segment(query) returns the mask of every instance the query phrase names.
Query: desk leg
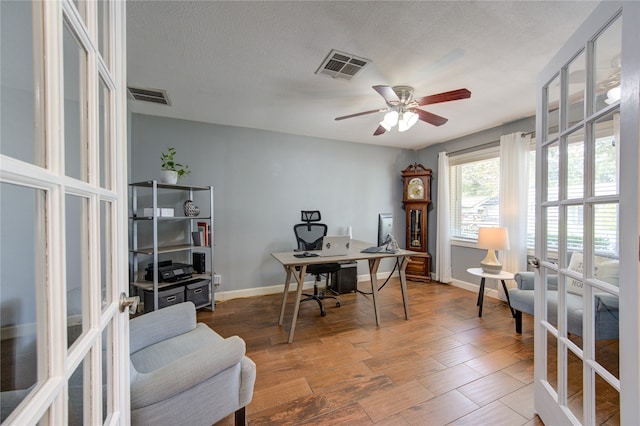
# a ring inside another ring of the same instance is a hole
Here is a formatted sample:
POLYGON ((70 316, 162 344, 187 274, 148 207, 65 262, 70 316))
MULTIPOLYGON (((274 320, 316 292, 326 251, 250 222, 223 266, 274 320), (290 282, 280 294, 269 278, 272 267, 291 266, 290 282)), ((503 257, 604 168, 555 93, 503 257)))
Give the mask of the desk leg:
POLYGON ((406 285, 406 268, 408 264, 410 257, 406 256, 401 257, 397 260, 400 262, 399 269, 401 288, 403 300, 405 315, 405 319, 408 320, 409 316, 408 295, 406 285))
POLYGON ((510 299, 508 291, 506 284, 504 280, 501 280, 503 289, 508 303, 509 309, 511 310, 512 316, 513 317, 515 318, 516 314, 515 315, 515 310, 511 308, 510 301, 510 299))
POLYGON ((295 296, 294 309, 291 324, 288 341, 288 343, 292 343, 298 314, 299 310, 300 304, 303 288, 304 278, 306 273, 307 265, 300 265, 299 273, 293 273, 297 283, 296 298, 295 296))
POLYGON ((477 305, 479 306, 479 312, 478 317, 482 317, 483 300, 484 296, 485 284, 485 279, 483 276, 481 279, 480 289, 479 292, 477 305))
POLYGON ((380 262, 381 258, 377 258, 373 259, 369 259, 370 279, 372 288, 372 292, 374 307, 376 323, 378 327, 380 324, 380 315, 378 301, 378 293, 377 272, 380 262))
POLYGON ((285 266, 286 275, 286 279, 284 285, 283 297, 282 302, 280 316, 278 325, 282 325, 283 323, 286 303, 288 295, 289 287, 290 287, 291 271, 291 267, 289 267, 285 266))

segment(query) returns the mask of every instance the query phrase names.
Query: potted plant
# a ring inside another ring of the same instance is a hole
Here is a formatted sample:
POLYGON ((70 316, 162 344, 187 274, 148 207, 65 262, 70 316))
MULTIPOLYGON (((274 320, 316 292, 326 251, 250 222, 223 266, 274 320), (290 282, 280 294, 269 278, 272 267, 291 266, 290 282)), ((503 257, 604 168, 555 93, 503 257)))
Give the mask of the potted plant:
POLYGON ((164 183, 175 184, 177 183, 178 179, 185 175, 189 175, 190 173, 189 166, 176 163, 174 159, 176 152, 175 148, 169 146, 166 152, 161 153, 162 171, 161 181, 164 183))

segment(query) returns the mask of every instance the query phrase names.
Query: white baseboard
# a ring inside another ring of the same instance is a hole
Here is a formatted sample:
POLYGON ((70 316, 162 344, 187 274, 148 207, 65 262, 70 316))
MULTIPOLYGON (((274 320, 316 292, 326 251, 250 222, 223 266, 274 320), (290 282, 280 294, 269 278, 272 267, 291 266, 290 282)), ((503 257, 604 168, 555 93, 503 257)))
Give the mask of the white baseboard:
MULTIPOLYGON (((475 284, 455 279, 453 279, 450 285, 478 294, 480 286, 479 284, 475 284)), ((485 297, 490 297, 499 300, 504 300, 500 295, 498 289, 489 288, 489 289, 485 286, 485 297)))
MULTIPOLYGON (((284 283, 276 285, 237 290, 221 291, 214 291, 215 301, 222 302, 238 298, 242 298, 275 294, 281 294, 284 290, 284 283)), ((357 276, 357 282, 367 281, 371 280, 368 274, 367 274, 357 276)), ((389 276, 389 272, 379 272, 376 277, 380 280, 384 280, 389 276)), ((312 281, 304 281, 303 290, 312 289, 314 282, 312 281)), ((295 291, 297 288, 297 283, 292 281, 289 288, 289 291, 295 291)), ((394 272, 393 277, 399 277, 398 273, 394 272)))

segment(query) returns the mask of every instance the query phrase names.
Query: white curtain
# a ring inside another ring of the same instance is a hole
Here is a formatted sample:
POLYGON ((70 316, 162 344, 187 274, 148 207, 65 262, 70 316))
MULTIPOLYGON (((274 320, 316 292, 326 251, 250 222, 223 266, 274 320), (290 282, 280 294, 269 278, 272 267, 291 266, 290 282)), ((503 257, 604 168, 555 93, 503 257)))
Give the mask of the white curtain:
POLYGON ((444 283, 448 283, 452 281, 451 265, 451 249, 450 226, 450 206, 449 202, 450 198, 449 177, 449 160, 446 152, 440 152, 438 156, 438 188, 437 219, 436 242, 435 280, 444 283))
POLYGON ((500 225, 507 228, 509 235, 510 249, 499 254, 504 271, 513 273, 526 270, 527 254, 527 245, 526 240, 527 224, 528 182, 529 170, 528 170, 531 135, 523 136, 522 131, 500 137, 500 156, 501 160, 500 171, 500 225))

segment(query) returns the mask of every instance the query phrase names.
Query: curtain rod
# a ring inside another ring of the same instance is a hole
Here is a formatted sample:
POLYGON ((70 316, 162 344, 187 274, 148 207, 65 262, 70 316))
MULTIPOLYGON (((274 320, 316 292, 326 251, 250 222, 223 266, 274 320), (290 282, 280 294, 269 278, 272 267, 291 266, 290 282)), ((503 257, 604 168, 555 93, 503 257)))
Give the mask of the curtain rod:
MULTIPOLYGON (((488 142, 478 145, 471 147, 465 148, 447 153, 449 156, 461 154, 478 150, 485 148, 494 147, 500 145, 500 140, 493 140, 495 141, 488 142)), ((529 136, 535 137, 535 131, 528 132, 522 132, 522 136, 526 136, 531 135, 529 136)))
POLYGON ((485 148, 493 147, 498 146, 500 142, 499 140, 494 140, 496 141, 493 141, 470 147, 461 149, 447 153, 449 156, 461 154, 478 150, 485 148))

